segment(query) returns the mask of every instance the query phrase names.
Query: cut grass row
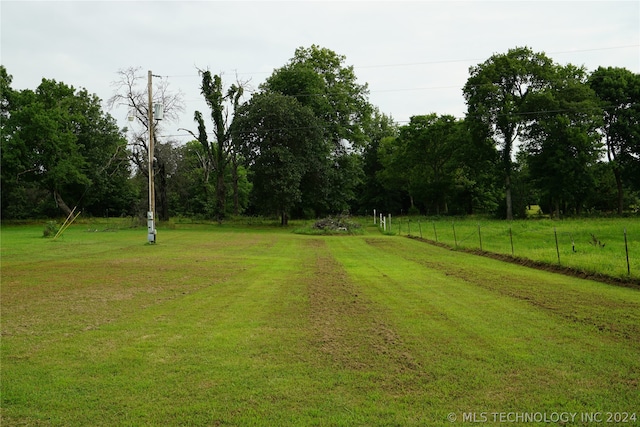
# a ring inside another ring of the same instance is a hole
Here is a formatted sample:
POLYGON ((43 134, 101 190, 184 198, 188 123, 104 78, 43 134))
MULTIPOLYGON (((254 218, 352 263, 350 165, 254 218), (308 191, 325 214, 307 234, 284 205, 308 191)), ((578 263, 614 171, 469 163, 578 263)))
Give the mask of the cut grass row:
POLYGON ((181 226, 161 231, 158 245, 148 246, 140 229, 88 234, 80 224, 56 242, 39 238, 41 230, 33 226, 2 229, 2 352, 2 425, 450 425, 448 413, 521 411, 552 412, 637 411, 640 406, 638 383, 640 376, 640 291, 538 271, 428 245, 413 240, 370 233, 347 237, 300 236, 280 230, 231 230, 214 226, 181 226))

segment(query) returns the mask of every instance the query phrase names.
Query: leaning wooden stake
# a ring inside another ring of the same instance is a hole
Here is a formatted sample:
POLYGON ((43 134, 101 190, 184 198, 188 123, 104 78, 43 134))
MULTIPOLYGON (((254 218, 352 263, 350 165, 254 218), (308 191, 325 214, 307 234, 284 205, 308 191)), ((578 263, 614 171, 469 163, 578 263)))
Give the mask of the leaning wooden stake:
POLYGON ((67 218, 54 237, 53 240, 57 239, 75 220, 79 216, 81 212, 79 212, 74 217, 73 215, 77 207, 76 205, 72 211, 67 218))
POLYGON ((62 225, 54 237, 55 240, 59 235, 67 223, 73 215, 77 207, 77 205, 70 213, 67 217, 62 225))
POLYGON ((624 236, 625 246, 626 256, 627 270, 629 277, 630 275, 630 269, 629 254, 627 238, 627 230, 625 226, 624 231, 624 236))

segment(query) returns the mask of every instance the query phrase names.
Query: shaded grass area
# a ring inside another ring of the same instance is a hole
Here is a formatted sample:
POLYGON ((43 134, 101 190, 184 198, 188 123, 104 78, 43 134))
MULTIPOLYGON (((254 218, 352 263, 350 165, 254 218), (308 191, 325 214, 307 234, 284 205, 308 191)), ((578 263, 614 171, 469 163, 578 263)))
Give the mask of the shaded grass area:
POLYGON ((41 239, 41 227, 2 228, 1 328, 2 425, 267 425, 450 425, 449 413, 516 411, 559 412, 636 411, 640 404, 637 391, 640 374, 640 291, 548 273, 426 245, 412 240, 369 233, 361 236, 327 237, 295 235, 283 230, 230 229, 204 225, 182 225, 160 232, 158 245, 145 245, 145 230, 123 230, 111 233, 89 233, 79 224, 57 242, 41 239))

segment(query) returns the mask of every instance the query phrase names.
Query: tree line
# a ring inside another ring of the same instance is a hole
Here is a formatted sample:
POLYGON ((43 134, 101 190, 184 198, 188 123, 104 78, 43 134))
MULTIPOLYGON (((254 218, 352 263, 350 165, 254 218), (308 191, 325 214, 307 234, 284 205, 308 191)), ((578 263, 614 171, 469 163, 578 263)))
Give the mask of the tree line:
POLYGON ((558 64, 544 54, 522 46, 494 56, 469 69, 469 77, 462 91, 468 109, 464 118, 433 114, 414 115, 402 126, 369 102, 367 84, 358 83, 353 66, 347 66, 345 56, 315 45, 297 49, 292 58, 249 95, 247 82, 238 81, 225 85, 221 76, 200 69, 201 91, 209 111, 193 111, 193 129, 183 129, 194 138, 183 145, 161 135, 163 123, 185 113, 181 94, 160 79, 152 101, 164 104, 165 121, 148 124, 148 101, 144 76, 136 67, 119 71, 109 105, 127 105, 131 127, 120 130, 97 96, 47 78, 34 90, 13 90, 7 69, 0 65, 2 219, 54 217, 77 206, 90 216, 143 216, 147 209, 148 137, 150 127, 155 136, 154 170, 158 219, 167 221, 172 215, 221 220, 230 215, 277 215, 284 226, 290 218, 312 218, 348 211, 359 215, 378 211, 435 215, 486 213, 509 219, 525 216, 527 206, 534 204, 553 216, 580 215, 590 212, 637 212, 640 207, 640 75, 623 68, 601 67, 589 73, 584 67, 558 64))

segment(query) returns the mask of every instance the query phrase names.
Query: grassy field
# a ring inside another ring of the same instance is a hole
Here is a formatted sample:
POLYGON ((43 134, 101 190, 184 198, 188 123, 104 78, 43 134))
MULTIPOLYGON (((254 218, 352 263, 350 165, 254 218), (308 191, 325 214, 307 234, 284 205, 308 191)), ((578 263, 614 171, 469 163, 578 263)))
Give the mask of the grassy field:
POLYGON ((469 424, 473 417, 494 426, 500 418, 519 414, 540 420, 526 425, 555 425, 544 420, 567 419, 566 425, 586 425, 589 417, 626 420, 625 425, 637 425, 640 414, 640 291, 541 271, 430 245, 413 239, 383 235, 371 226, 358 236, 308 236, 277 228, 179 224, 159 231, 157 245, 147 245, 145 228, 105 231, 104 224, 73 224, 59 240, 42 239, 42 226, 2 227, 1 246, 1 425, 110 426, 272 426, 276 425, 325 426, 428 426, 469 424))
POLYGON ((640 284, 640 218, 551 220, 547 219, 535 219, 510 222, 483 218, 473 219, 436 219, 400 217, 392 219, 391 232, 395 234, 410 235, 445 244, 451 248, 479 250, 533 260, 549 264, 572 268, 585 273, 603 274, 620 279, 632 279, 640 284), (629 255, 629 262, 627 265, 627 251, 629 255), (625 246, 625 230, 627 241, 625 246))

